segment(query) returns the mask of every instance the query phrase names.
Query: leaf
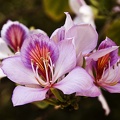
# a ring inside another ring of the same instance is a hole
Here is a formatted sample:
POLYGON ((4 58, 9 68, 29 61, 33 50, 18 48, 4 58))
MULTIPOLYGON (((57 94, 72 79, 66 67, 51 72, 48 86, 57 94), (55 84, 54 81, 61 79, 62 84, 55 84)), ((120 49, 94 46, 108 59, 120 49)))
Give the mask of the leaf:
POLYGON ((109 25, 109 26, 107 30, 106 35, 111 39, 116 42, 117 45, 120 45, 120 18, 115 20, 109 25))
POLYGON ((61 91, 56 90, 58 89, 52 88, 51 87, 51 91, 59 101, 64 102, 64 99, 61 97, 63 97, 60 92, 61 91))
POLYGON ((38 107, 42 109, 46 109, 44 108, 48 107, 49 104, 44 101, 39 101, 41 102, 36 102, 32 103, 34 104, 38 107))
POLYGON ((52 18, 53 20, 57 21, 61 20, 64 16, 64 12, 71 12, 68 2, 68 0, 43 0, 43 3, 46 14, 52 18))

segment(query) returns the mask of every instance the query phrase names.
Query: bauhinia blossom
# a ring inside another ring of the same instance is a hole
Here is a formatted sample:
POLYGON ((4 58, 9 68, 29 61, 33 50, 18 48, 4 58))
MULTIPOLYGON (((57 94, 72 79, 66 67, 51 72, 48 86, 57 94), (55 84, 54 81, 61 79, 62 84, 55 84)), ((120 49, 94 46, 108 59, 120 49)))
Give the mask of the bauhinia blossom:
POLYGON ((120 67, 118 53, 118 46, 116 46, 116 44, 111 40, 107 37, 99 46, 97 51, 92 54, 87 58, 87 63, 86 61, 87 66, 86 68, 89 73, 93 78, 94 83, 95 85, 104 89, 110 92, 111 93, 120 93, 120 67))
POLYGON ((94 97, 99 95, 100 93, 101 92, 97 91, 97 87, 93 84, 92 78, 84 69, 80 67, 76 67, 76 52, 71 40, 65 40, 61 41, 57 44, 53 41, 49 39, 46 35, 40 34, 31 34, 25 41, 21 49, 21 51, 20 55, 7 58, 7 59, 3 60, 2 65, 2 69, 9 79, 18 84, 19 84, 14 90, 13 94, 12 99, 14 106, 18 105, 22 105, 28 103, 36 101, 40 101, 46 99, 49 95, 48 91, 52 89, 50 88, 55 88, 60 90, 65 94, 70 94, 79 92, 81 95, 94 97))
MULTIPOLYGON (((98 89, 101 88, 105 89, 110 92, 113 93, 119 93, 120 91, 119 86, 120 88, 119 80, 120 82, 120 73, 119 75, 120 68, 118 56, 118 47, 113 41, 108 38, 107 38, 99 45, 98 50, 97 50, 92 53, 90 53, 90 56, 86 58, 86 69, 91 76, 93 77, 93 81, 96 86, 98 86, 98 89)), ((111 112, 110 111, 109 107, 105 99, 102 94, 98 97, 98 99, 101 103, 104 110, 105 110, 105 114, 107 115, 111 112)))
POLYGON ((93 11, 91 7, 89 5, 88 6, 84 0, 69 0, 69 4, 71 8, 76 15, 75 19, 74 17, 74 23, 76 24, 87 23, 91 24, 95 29, 94 16, 93 11))

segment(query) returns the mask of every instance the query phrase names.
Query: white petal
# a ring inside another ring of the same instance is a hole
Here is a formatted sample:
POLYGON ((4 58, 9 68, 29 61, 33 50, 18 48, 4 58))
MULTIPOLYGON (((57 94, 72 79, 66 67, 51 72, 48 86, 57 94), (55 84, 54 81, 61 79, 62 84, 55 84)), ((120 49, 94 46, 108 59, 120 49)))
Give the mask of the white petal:
POLYGON ((84 0, 69 0, 69 4, 72 10, 77 14, 79 14, 79 9, 81 6, 86 4, 84 0))
POLYGON ((102 105, 102 106, 105 111, 105 115, 108 115, 110 113, 110 109, 107 103, 107 102, 102 94, 98 96, 98 99, 102 105))
POLYGON ((6 43, 1 39, 3 38, 0 38, 0 59, 3 59, 8 57, 12 55, 14 54, 10 51, 10 50, 6 43))

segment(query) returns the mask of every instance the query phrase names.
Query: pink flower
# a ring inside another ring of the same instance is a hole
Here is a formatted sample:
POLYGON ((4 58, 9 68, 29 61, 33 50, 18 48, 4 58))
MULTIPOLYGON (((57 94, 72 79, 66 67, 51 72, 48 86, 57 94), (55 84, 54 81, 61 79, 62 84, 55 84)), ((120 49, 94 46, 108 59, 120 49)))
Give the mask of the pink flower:
POLYGON ((84 96, 89 96, 94 97, 99 95, 100 93, 101 92, 97 91, 97 87, 93 84, 92 78, 84 69, 80 67, 76 67, 76 52, 72 43, 72 40, 67 40, 61 41, 57 44, 55 43, 51 40, 45 35, 41 34, 31 34, 25 41, 21 49, 21 53, 20 55, 11 57, 4 60, 3 59, 2 65, 2 69, 9 79, 18 84, 19 84, 14 90, 13 94, 12 99, 14 106, 18 105, 22 105, 28 103, 36 101, 40 101, 46 99, 48 95, 49 97, 48 91, 52 88, 56 88, 60 90, 65 94, 80 93, 84 96))
POLYGON ((118 46, 116 46, 116 45, 113 41, 108 38, 106 38, 99 46, 97 51, 92 54, 87 58, 87 63, 86 61, 87 66, 86 69, 93 78, 94 84, 99 87, 100 87, 110 92, 111 93, 120 93, 120 82, 119 84, 120 80, 120 69, 118 53, 118 46))

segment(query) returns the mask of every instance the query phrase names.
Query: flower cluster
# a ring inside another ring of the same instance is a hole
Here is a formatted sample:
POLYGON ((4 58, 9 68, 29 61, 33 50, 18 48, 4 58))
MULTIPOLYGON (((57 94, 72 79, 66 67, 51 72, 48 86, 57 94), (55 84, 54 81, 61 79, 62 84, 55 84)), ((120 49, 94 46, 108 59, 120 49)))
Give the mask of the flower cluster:
POLYGON ((73 22, 70 15, 66 12, 66 20, 64 25, 54 31, 50 37, 44 32, 40 30, 34 30, 32 31, 22 24, 17 22, 8 21, 3 27, 1 32, 0 47, 1 70, 9 79, 17 84, 17 85, 13 92, 12 99, 13 105, 16 106, 38 101, 44 101, 51 104, 58 105, 61 107, 73 106, 75 110, 77 108, 76 104, 79 102, 79 96, 96 97, 101 96, 101 89, 106 90, 111 93, 120 93, 120 69, 118 51, 118 47, 110 38, 106 37, 106 39, 102 41, 97 48, 98 35, 94 27, 89 24, 85 24, 83 23, 78 25, 73 22))

